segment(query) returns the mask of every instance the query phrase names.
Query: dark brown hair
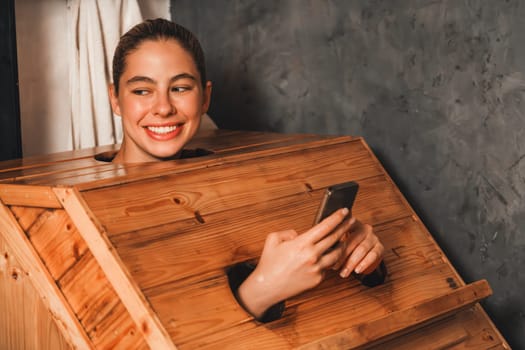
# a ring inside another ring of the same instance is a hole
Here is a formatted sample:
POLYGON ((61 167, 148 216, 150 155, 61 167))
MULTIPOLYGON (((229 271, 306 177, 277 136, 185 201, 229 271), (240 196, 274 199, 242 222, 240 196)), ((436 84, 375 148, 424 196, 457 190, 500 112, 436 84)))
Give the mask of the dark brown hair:
POLYGON ((198 40, 193 33, 181 25, 165 19, 159 18, 147 20, 133 27, 121 37, 115 51, 113 58, 113 82, 115 87, 115 91, 118 95, 119 87, 119 80, 125 69, 126 65, 126 57, 133 51, 137 49, 139 45, 145 41, 171 40, 176 40, 192 57, 195 63, 201 79, 201 83, 204 88, 206 81, 206 75, 204 53, 198 40))

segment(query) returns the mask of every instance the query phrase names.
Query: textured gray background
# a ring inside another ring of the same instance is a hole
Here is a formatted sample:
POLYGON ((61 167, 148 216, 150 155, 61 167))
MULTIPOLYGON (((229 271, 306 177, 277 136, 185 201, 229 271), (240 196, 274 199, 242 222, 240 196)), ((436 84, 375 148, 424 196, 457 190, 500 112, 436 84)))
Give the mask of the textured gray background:
POLYGON ((525 302, 524 298, 525 282, 525 211, 523 201, 525 194, 525 1, 408 1, 339 1, 171 0, 172 18, 194 31, 201 40, 207 55, 209 75, 214 84, 211 115, 221 128, 292 132, 359 135, 364 136, 467 283, 486 277, 495 293, 483 304, 513 348, 525 348, 525 302))

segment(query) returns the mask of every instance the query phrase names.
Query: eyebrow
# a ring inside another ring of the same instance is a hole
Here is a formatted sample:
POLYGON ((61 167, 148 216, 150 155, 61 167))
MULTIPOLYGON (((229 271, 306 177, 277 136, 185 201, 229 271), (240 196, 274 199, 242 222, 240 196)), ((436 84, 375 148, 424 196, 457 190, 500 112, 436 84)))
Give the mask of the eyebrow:
MULTIPOLYGON (((145 76, 133 76, 133 77, 127 80, 126 83, 128 85, 137 82, 143 82, 155 84, 157 83, 155 80, 149 77, 145 76)), ((182 73, 172 77, 169 82, 172 83, 178 80, 183 79, 190 79, 194 81, 198 80, 192 75, 188 73, 182 73)))

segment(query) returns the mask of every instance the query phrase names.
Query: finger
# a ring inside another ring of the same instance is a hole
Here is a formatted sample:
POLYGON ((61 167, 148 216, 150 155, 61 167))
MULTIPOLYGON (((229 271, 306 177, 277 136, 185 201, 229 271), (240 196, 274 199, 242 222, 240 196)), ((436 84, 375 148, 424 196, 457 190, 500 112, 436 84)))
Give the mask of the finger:
POLYGON ((368 253, 357 266, 354 271, 359 274, 368 274, 374 271, 382 260, 383 250, 384 250, 383 246, 379 243, 370 251, 368 253))
POLYGON ((351 252, 355 250, 357 246, 361 244, 364 240, 368 239, 373 235, 373 231, 372 226, 363 224, 356 219, 352 226, 351 224, 347 241, 347 255, 350 255, 351 252))
POLYGON ((316 243, 322 239, 336 228, 344 219, 348 215, 349 211, 346 207, 338 210, 307 231, 302 235, 303 239, 307 240, 313 243, 316 243))
POLYGON ((322 269, 326 269, 332 267, 332 266, 340 261, 342 256, 343 256, 343 252, 344 246, 343 248, 342 243, 339 243, 335 248, 327 253, 322 255, 318 261, 319 267, 322 269))
POLYGON ((363 225, 356 219, 352 217, 352 220, 349 222, 350 226, 347 231, 341 243, 343 244, 343 253, 341 258, 332 268, 335 270, 339 270, 346 263, 348 258, 355 249, 362 241, 366 239, 367 235, 367 231, 363 230, 364 226, 370 227, 370 233, 371 231, 371 226, 367 225, 363 225))
MULTIPOLYGON (((341 224, 336 227, 336 229, 322 239, 315 245, 317 250, 320 254, 324 254, 328 252, 332 249, 336 247, 333 246, 342 240, 340 239, 348 232, 350 227, 356 219, 350 218, 344 220, 341 224)), ((346 248, 346 245, 342 246, 342 247, 346 248)))
POLYGON ((340 241, 337 245, 341 247, 341 255, 337 262, 333 265, 330 267, 334 270, 340 270, 342 266, 346 261, 347 242, 345 241, 340 241))
POLYGON ((373 247, 377 241, 372 242, 371 240, 364 240, 354 249, 346 263, 340 273, 341 277, 345 278, 349 276, 350 274, 356 267, 364 258, 373 247))

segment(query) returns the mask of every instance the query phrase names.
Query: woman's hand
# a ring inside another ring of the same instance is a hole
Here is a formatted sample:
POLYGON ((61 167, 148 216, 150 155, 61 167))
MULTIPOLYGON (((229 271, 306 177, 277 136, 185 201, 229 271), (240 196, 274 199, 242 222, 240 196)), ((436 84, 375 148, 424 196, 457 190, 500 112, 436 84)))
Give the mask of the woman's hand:
POLYGON ((268 234, 262 254, 256 268, 238 289, 237 296, 244 307, 258 319, 270 306, 318 285, 322 280, 326 269, 331 267, 343 258, 344 250, 339 246, 325 254, 329 248, 338 242, 348 232, 355 221, 354 219, 344 219, 348 214, 348 209, 341 209, 301 235, 292 230, 282 231, 268 234))
POLYGON ((355 268, 357 273, 365 273, 372 272, 381 262, 384 248, 375 235, 370 225, 362 224, 354 218, 347 217, 348 209, 340 209, 301 235, 293 230, 282 231, 268 234, 262 254, 256 268, 238 289, 237 294, 238 299, 249 312, 257 318, 261 317, 268 308, 281 301, 317 286, 323 279, 326 268, 341 269, 340 275, 347 278, 355 268))

